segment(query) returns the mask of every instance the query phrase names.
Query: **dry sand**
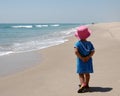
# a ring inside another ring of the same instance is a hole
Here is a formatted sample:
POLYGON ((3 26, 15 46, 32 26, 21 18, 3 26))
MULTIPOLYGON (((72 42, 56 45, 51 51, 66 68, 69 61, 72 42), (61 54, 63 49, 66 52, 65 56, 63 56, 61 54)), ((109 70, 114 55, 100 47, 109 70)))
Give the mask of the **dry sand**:
POLYGON ((77 93, 79 81, 78 76, 76 73, 76 67, 75 60, 76 56, 74 54, 74 50, 73 46, 77 39, 74 37, 70 37, 68 42, 67 42, 63 44, 45 49, 38 51, 42 56, 42 63, 38 64, 33 67, 17 73, 15 74, 3 77, 0 77, 0 96, 120 96, 120 90, 119 92, 120 86, 120 74, 119 76, 120 70, 120 23, 118 22, 115 22, 111 23, 105 23, 90 25, 89 28, 93 31, 92 36, 88 40, 92 41, 95 47, 96 51, 95 55, 93 56, 94 64, 94 72, 95 73, 91 74, 91 78, 90 82, 91 92, 84 93, 80 94, 77 93))

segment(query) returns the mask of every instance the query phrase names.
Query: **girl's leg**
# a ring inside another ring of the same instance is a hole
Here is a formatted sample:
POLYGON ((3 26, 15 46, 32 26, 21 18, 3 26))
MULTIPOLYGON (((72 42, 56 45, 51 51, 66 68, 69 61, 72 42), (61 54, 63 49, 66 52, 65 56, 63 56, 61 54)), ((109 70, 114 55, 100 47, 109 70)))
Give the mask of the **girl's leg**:
POLYGON ((85 92, 85 86, 84 88, 85 84, 84 86, 85 82, 85 79, 84 74, 79 74, 79 77, 81 85, 78 87, 80 87, 78 91, 78 93, 82 93, 85 92))
POLYGON ((85 79, 84 76, 84 74, 79 74, 80 85, 81 84, 83 84, 85 79))
POLYGON ((84 73, 86 85, 90 86, 89 85, 90 75, 89 73, 85 74, 84 73))

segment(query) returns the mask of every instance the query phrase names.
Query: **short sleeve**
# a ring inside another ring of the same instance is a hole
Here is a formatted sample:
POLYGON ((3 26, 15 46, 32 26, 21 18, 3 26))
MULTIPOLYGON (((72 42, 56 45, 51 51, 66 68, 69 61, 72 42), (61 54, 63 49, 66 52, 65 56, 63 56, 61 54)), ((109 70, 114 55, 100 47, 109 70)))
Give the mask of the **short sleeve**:
POLYGON ((78 48, 79 45, 77 41, 74 45, 74 48, 78 48))
POLYGON ((91 51, 94 51, 95 49, 92 43, 90 42, 91 47, 91 51))

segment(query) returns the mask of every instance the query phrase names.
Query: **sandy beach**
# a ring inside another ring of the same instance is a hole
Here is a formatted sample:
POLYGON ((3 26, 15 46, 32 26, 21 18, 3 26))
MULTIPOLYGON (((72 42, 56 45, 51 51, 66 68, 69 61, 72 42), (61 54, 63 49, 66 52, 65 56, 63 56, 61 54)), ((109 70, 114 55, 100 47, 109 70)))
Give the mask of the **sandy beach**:
POLYGON ((94 57, 93 55, 94 65, 94 72, 95 73, 91 74, 91 78, 90 82, 91 92, 83 93, 77 93, 79 82, 78 76, 76 73, 76 60, 75 62, 76 57, 74 53, 74 49, 73 46, 77 39, 73 36, 74 37, 68 37, 69 41, 66 42, 62 44, 37 51, 36 55, 37 54, 43 55, 42 56, 42 61, 39 63, 23 71, 13 74, 6 76, 0 77, 0 96, 120 96, 120 90, 119 92, 120 86, 120 75, 119 77, 120 69, 119 71, 120 65, 120 22, 114 22, 110 23, 102 23, 90 25, 89 27, 92 31, 92 35, 91 36, 88 40, 92 41, 95 47, 96 51, 94 57))

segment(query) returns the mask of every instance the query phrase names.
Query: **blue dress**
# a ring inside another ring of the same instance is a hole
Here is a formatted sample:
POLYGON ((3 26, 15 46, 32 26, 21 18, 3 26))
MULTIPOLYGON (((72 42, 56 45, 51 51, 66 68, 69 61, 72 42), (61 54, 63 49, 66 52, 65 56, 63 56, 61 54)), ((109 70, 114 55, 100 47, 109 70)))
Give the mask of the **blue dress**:
MULTIPOLYGON (((94 51, 94 47, 92 43, 89 41, 77 41, 74 46, 74 48, 77 48, 81 56, 85 57, 89 55, 91 52, 92 51, 94 51)), ((93 73, 93 69, 92 58, 90 58, 87 62, 83 62, 78 56, 77 58, 77 63, 76 61, 77 65, 77 73, 81 74, 86 73, 93 73)))

